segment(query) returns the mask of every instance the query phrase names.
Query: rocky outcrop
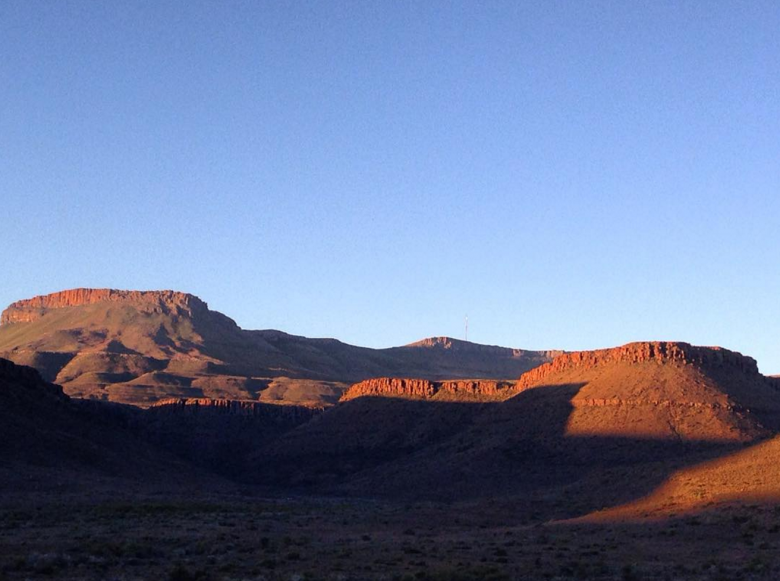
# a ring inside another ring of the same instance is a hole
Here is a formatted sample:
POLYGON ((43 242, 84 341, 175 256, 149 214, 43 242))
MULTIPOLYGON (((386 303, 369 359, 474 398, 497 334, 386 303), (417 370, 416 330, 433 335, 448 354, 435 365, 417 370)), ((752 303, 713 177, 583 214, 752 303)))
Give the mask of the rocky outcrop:
POLYGON ((650 362, 660 364, 696 365, 705 368, 732 368, 753 376, 759 376, 756 360, 739 353, 718 347, 702 347, 680 342, 635 342, 619 347, 608 349, 567 353, 558 356, 550 362, 524 373, 517 382, 518 391, 539 384, 549 376, 572 370, 586 370, 619 363, 638 364, 650 362))
POLYGON ((427 399, 433 396, 436 392, 434 381, 422 379, 400 378, 392 378, 387 377, 366 380, 353 385, 341 396, 341 402, 365 396, 402 397, 406 398, 427 399))
POLYGON ((433 381, 423 379, 383 377, 366 380, 353 385, 342 396, 341 401, 346 401, 360 397, 369 396, 390 397, 408 399, 429 399, 433 398, 450 400, 467 399, 481 399, 495 401, 504 399, 511 394, 513 385, 511 382, 491 380, 467 380, 433 381))
POLYGON ((239 416, 246 416, 256 418, 272 418, 278 420, 288 421, 296 424, 305 422, 322 412, 324 408, 290 405, 283 405, 271 404, 249 401, 241 401, 221 399, 197 398, 171 398, 154 403, 147 411, 151 413, 165 413, 181 415, 213 414, 239 416))
POLYGON ((143 305, 157 312, 166 313, 178 307, 191 312, 203 312, 208 310, 207 304, 196 296, 190 294, 167 290, 159 291, 130 291, 110 289, 99 289, 79 288, 35 297, 14 302, 0 314, 0 325, 15 323, 28 323, 39 319, 47 312, 54 309, 66 308, 105 302, 129 302, 135 305, 143 305))

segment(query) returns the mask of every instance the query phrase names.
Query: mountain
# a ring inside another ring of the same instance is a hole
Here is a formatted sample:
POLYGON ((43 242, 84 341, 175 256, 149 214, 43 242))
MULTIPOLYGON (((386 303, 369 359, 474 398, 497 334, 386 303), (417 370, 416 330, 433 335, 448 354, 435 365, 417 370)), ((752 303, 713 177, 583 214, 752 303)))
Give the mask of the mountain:
POLYGON ((647 342, 629 344, 618 348, 565 354, 523 375, 516 385, 518 391, 566 385, 580 385, 570 402, 572 410, 567 422, 566 433, 573 436, 580 435, 627 436, 640 438, 727 441, 752 441, 780 428, 780 403, 776 381, 760 374, 755 359, 718 347, 697 347, 684 343, 647 342))
POLYGON ((667 342, 639 342, 612 349, 563 354, 548 363, 526 373, 510 386, 488 382, 450 382, 385 378, 358 383, 343 395, 341 402, 314 421, 298 426, 256 453, 253 463, 258 481, 350 494, 455 499, 492 497, 512 498, 527 507, 529 502, 553 516, 569 516, 628 501, 650 493, 676 470, 742 449, 774 434, 779 427, 780 403, 777 382, 760 374, 753 359, 732 351, 667 342))
POLYGON ((128 291, 108 289, 75 289, 17 301, 0 314, 0 356, 37 369, 47 380, 59 383, 69 395, 147 406, 165 398, 219 398, 315 405, 334 404, 349 384, 372 377, 401 375, 431 379, 481 378, 508 379, 547 361, 560 352, 548 351, 529 351, 482 345, 441 337, 390 349, 371 349, 348 345, 333 339, 311 339, 273 330, 251 331, 241 329, 231 318, 209 309, 206 303, 193 295, 174 291, 128 291))
POLYGON ((521 523, 528 519, 571 518, 608 509, 623 510, 622 514, 653 513, 686 497, 724 499, 743 497, 755 482, 757 494, 780 496, 772 466, 780 430, 780 381, 760 375, 753 359, 725 349, 666 342, 642 342, 611 349, 563 354, 513 381, 485 380, 438 380, 384 377, 354 383, 335 405, 324 409, 267 403, 182 399, 160 401, 145 410, 106 402, 72 399, 33 370, 0 360, 0 481, 9 482, 32 469, 55 474, 89 474, 128 478, 174 479, 187 472, 198 483, 206 472, 284 492, 467 502, 498 502, 521 523))

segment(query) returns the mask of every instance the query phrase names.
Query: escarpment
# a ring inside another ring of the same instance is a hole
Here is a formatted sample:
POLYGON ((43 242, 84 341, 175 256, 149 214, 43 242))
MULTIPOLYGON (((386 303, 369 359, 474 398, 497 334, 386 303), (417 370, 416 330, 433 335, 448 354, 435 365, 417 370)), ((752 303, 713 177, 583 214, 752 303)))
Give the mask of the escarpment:
POLYGON ((739 353, 718 347, 702 347, 680 342, 636 342, 614 348, 566 353, 556 357, 551 361, 523 374, 517 382, 518 389, 523 389, 537 384, 557 374, 574 370, 586 371, 599 367, 622 363, 633 364, 647 363, 693 365, 708 368, 731 368, 752 376, 759 375, 757 364, 755 360, 739 353))
POLYGON ((513 387, 513 383, 509 381, 487 380, 467 380, 433 381, 422 379, 382 377, 370 379, 354 384, 342 396, 341 401, 346 401, 360 397, 371 396, 391 397, 407 399, 467 400, 471 399, 491 401, 499 401, 511 395, 513 387))
POLYGON ((286 421, 295 424, 306 422, 322 412, 324 408, 306 406, 273 404, 250 401, 242 401, 222 399, 196 398, 171 398, 158 401, 147 408, 147 413, 155 414, 188 415, 204 414, 242 416, 286 421))
POLYGON ((572 390, 566 429, 569 435, 601 435, 690 440, 747 441, 762 437, 780 426, 780 395, 774 382, 760 374, 755 359, 718 347, 703 347, 677 342, 638 342, 610 349, 562 354, 552 361, 522 375, 516 385, 516 392, 566 387, 572 390))
POLYGON ((208 310, 207 304, 194 295, 170 290, 156 291, 129 291, 125 290, 78 288, 39 296, 14 302, 5 309, 0 316, 0 325, 16 323, 28 323, 39 319, 51 310, 88 305, 106 302, 123 302, 146 306, 161 313, 166 312, 177 307, 193 312, 198 311, 202 312, 208 310))
MULTIPOLYGON (((46 379, 61 384, 68 395, 147 407, 154 402, 170 398, 205 398, 333 405, 348 385, 373 377, 416 377, 439 382, 452 379, 508 380, 551 359, 551 353, 482 345, 440 337, 400 347, 372 349, 346 344, 334 339, 315 339, 292 335, 276 330, 245 330, 194 295, 175 291, 135 291, 79 288, 14 302, 0 315, 0 356, 38 369, 46 379)), ((488 388, 445 386, 444 391, 466 394, 488 388)))

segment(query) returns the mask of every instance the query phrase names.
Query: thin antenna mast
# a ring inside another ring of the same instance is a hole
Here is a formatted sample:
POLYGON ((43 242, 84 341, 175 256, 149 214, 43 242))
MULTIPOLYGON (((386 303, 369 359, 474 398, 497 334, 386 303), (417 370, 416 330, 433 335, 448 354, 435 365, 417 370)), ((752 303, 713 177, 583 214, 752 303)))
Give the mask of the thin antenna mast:
POLYGON ((466 315, 465 318, 465 341, 468 341, 468 315, 466 315))

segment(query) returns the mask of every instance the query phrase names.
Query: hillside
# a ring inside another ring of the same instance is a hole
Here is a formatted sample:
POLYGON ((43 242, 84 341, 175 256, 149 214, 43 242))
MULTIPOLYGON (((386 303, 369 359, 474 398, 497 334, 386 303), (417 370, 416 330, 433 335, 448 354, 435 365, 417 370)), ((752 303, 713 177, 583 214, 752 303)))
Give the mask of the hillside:
POLYGON ((629 344, 618 348, 565 354, 523 375, 516 384, 517 391, 567 385, 580 385, 570 403, 572 407, 566 426, 566 435, 628 436, 636 438, 726 441, 752 441, 780 427, 780 401, 775 381, 760 374, 754 359, 726 349, 715 347, 697 347, 684 343, 646 342, 629 344))
POLYGON ((596 514, 608 519, 702 505, 706 498, 717 502, 752 496, 778 498, 773 458, 777 455, 778 381, 758 374, 754 360, 729 350, 676 343, 644 342, 604 350, 564 354, 510 382, 490 380, 435 380, 385 377, 357 382, 329 409, 263 403, 185 399, 161 400, 147 410, 70 398, 31 370, 4 361, 0 409, 0 455, 8 483, 32 466, 42 474, 87 474, 168 479, 199 470, 286 492, 467 502, 494 499, 521 522, 596 514))
POLYGON ((187 464, 143 438, 132 427, 137 410, 113 408, 106 405, 99 409, 81 405, 64 394, 59 386, 47 382, 33 369, 0 358, 0 490, 19 488, 31 491, 39 489, 58 488, 62 490, 74 490, 84 482, 129 481, 169 487, 204 479, 208 482, 210 477, 191 469, 187 464))
POLYGON ((643 342, 612 349, 560 355, 551 362, 525 374, 497 394, 487 390, 481 398, 451 397, 458 390, 442 389, 448 382, 385 378, 354 385, 336 406, 316 420, 295 428, 256 455, 259 481, 293 483, 306 489, 325 489, 349 494, 454 499, 496 497, 517 499, 515 504, 556 516, 574 516, 648 495, 676 470, 739 450, 772 434, 777 428, 780 400, 774 381, 759 374, 754 360, 731 351, 676 343, 643 342))
POLYGON ((172 291, 127 291, 108 289, 75 289, 15 302, 0 315, 0 355, 18 363, 35 367, 47 380, 59 383, 69 395, 147 406, 167 397, 215 398, 317 405, 333 405, 349 384, 371 377, 404 375, 429 379, 482 378, 507 379, 548 361, 558 352, 528 351, 481 345, 445 338, 434 338, 402 347, 375 349, 352 346, 333 339, 310 339, 272 330, 252 331, 242 330, 231 318, 209 309, 206 303, 193 295, 172 291))
POLYGON ((753 504, 754 503, 780 505, 780 435, 737 451, 672 472, 658 487, 645 496, 618 506, 596 511, 581 518, 581 522, 592 522, 655 519, 710 510, 713 506, 753 504))

